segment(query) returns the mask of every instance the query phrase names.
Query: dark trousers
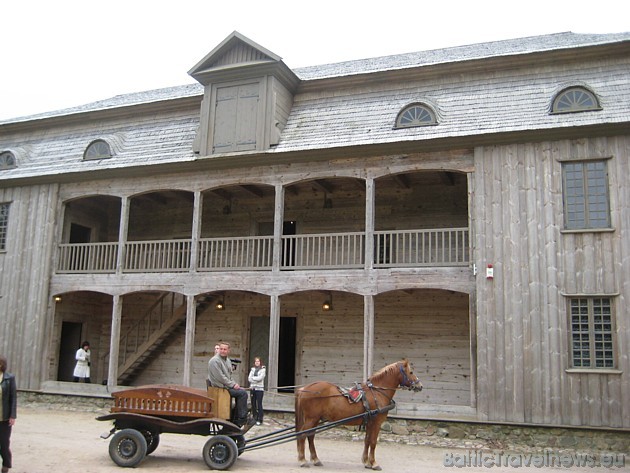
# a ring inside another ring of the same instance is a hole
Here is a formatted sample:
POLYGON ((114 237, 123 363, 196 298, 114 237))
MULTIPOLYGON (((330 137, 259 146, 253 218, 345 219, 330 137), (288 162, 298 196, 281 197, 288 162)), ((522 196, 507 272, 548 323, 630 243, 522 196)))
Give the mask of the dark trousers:
POLYGON ((236 406, 235 407, 234 421, 238 424, 243 424, 246 422, 248 413, 247 406, 247 392, 243 389, 235 389, 229 388, 228 390, 232 398, 234 398, 236 406))
POLYGON ((263 402, 264 390, 254 390, 252 389, 250 393, 251 397, 252 411, 253 416, 257 421, 262 423, 263 419, 263 402))
POLYGON ((73 380, 73 381, 78 383, 81 380, 83 380, 84 383, 91 383, 91 379, 89 377, 85 378, 74 377, 73 380))
POLYGON ((12 426, 10 426, 8 421, 2 421, 0 424, 0 455, 2 458, 2 468, 12 468, 12 456, 10 448, 10 438, 11 434, 12 426))

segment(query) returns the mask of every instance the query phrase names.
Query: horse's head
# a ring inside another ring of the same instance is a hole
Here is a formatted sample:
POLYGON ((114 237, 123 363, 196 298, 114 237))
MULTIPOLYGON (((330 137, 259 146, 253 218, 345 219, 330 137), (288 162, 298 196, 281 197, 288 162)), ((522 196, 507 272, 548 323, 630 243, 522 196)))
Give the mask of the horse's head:
POLYGON ((400 374, 400 381, 399 385, 404 388, 417 392, 421 391, 423 388, 422 384, 417 376, 413 373, 413 369, 411 363, 405 359, 398 363, 400 374))

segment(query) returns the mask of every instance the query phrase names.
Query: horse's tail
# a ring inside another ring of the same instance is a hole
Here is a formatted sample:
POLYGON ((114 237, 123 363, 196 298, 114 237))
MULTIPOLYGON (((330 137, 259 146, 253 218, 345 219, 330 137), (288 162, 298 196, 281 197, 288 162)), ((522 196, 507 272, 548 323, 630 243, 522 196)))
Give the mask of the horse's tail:
POLYGON ((298 389, 295 396, 295 416, 296 432, 301 431, 304 424, 304 419, 303 410, 301 404, 301 393, 299 389, 298 389))

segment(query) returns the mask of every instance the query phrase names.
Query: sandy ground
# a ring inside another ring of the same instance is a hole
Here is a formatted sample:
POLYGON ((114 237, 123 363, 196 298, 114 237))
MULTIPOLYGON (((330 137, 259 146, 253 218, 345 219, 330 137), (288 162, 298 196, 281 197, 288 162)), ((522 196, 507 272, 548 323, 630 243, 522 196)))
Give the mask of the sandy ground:
MULTIPOLYGON (((96 417, 107 411, 72 411, 35 405, 20 406, 12 437, 12 448, 14 459, 12 473, 103 473, 124 471, 111 460, 108 453, 109 439, 105 440, 99 437, 111 428, 111 423, 96 421, 96 417)), ((334 438, 334 434, 326 434, 326 438, 317 437, 318 455, 325 465, 321 467, 300 468, 297 462, 295 442, 244 452, 229 471, 270 472, 355 472, 366 471, 360 460, 362 449, 362 433, 359 440, 350 440, 346 438, 334 438)), ((465 455, 468 451, 392 443, 380 441, 376 453, 377 459, 385 472, 408 473, 443 471, 500 472, 515 471, 515 467, 470 467, 462 468, 444 466, 445 458, 454 455, 465 455)), ((184 472, 209 471, 200 453, 208 437, 189 435, 163 434, 160 439, 160 446, 135 469, 139 472, 184 472)), ((532 467, 519 469, 539 472, 548 471, 573 471, 596 472, 628 471, 628 467, 600 468, 538 468, 532 467)), ((272 419, 265 426, 252 428, 245 438, 251 438, 261 432, 284 427, 272 419)))

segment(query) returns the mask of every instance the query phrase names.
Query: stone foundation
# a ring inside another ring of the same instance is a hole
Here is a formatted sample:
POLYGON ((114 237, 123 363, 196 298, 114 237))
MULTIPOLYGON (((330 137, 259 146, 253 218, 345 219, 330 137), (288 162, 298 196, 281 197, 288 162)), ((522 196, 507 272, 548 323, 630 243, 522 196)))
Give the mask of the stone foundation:
MULTIPOLYGON (((540 454, 546 452, 562 453, 581 452, 597 456, 604 453, 625 454, 630 455, 630 431, 595 429, 569 428, 453 422, 425 420, 409 420, 390 418, 382 426, 380 441, 421 445, 452 449, 465 449, 481 451, 508 452, 540 454)), ((65 410, 83 410, 107 413, 114 401, 110 398, 62 395, 20 391, 18 395, 18 405, 28 405, 65 410)), ((265 427, 273 430, 294 424, 294 413, 278 412, 265 412, 265 427)), ((358 441, 363 439, 363 432, 356 427, 349 426, 336 428, 317 434, 322 436, 344 438, 358 441)))

